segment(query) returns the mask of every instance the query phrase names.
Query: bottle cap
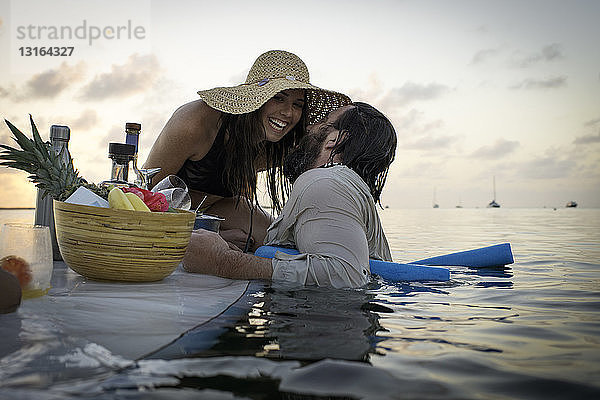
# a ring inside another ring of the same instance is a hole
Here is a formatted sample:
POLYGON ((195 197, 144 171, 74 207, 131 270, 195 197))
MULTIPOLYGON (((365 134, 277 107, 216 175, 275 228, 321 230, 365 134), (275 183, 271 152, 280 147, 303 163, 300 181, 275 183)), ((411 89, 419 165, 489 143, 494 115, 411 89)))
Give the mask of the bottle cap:
POLYGON ((126 130, 135 130, 140 131, 141 129, 141 125, 140 123, 128 122, 127 122, 125 126, 126 130))
POLYGON ((69 141, 70 137, 70 129, 68 126, 58 125, 52 125, 50 129, 50 140, 58 140, 69 141))
POLYGON ((133 156, 135 153, 135 145, 122 143, 109 143, 109 157, 112 155, 118 155, 133 156))

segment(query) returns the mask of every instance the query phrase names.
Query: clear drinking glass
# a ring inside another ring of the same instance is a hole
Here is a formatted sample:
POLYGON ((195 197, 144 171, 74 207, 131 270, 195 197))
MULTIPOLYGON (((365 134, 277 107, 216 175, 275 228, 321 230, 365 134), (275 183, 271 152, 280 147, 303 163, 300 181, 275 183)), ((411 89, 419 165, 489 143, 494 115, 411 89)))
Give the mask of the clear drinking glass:
POLYGON ((53 267, 52 245, 49 227, 45 226, 13 223, 6 223, 0 229, 0 257, 6 267, 12 266, 17 269, 17 273, 21 273, 21 277, 24 281, 22 289, 22 297, 26 299, 45 295, 49 291, 53 267), (23 260, 28 267, 29 273, 24 269, 23 260))
POLYGON ((187 186, 182 179, 175 175, 168 175, 152 188, 152 192, 157 193, 163 193, 168 201, 170 207, 180 209, 189 210, 191 206, 191 198, 189 194, 187 186))

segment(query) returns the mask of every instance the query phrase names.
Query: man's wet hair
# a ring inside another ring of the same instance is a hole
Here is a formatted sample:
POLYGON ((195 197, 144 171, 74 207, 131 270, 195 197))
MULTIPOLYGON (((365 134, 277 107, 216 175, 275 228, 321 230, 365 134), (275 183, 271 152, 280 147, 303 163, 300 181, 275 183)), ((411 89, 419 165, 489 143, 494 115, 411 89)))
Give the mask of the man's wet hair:
POLYGON ((352 107, 342 114, 334 124, 334 127, 340 131, 338 141, 331 151, 330 162, 337 153, 342 157, 342 163, 356 172, 368 186, 375 202, 380 204, 380 195, 385 184, 390 164, 394 161, 397 142, 396 132, 392 124, 385 115, 370 105, 362 102, 354 102, 352 107))

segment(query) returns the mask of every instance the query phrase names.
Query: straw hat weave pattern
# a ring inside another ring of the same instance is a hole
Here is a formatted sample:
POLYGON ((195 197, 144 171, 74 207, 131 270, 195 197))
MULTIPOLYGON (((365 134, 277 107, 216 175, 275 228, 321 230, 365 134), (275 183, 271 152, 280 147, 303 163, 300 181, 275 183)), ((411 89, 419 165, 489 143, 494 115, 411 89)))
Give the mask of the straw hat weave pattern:
POLYGON ((233 114, 240 114, 249 113, 256 110, 279 92, 289 89, 306 89, 306 124, 312 124, 325 118, 329 112, 351 102, 349 97, 340 93, 319 88, 309 83, 309 72, 303 61, 297 56, 286 51, 278 50, 273 50, 262 54, 257 59, 250 70, 245 83, 234 87, 219 87, 198 92, 199 96, 211 107, 223 112, 233 114))

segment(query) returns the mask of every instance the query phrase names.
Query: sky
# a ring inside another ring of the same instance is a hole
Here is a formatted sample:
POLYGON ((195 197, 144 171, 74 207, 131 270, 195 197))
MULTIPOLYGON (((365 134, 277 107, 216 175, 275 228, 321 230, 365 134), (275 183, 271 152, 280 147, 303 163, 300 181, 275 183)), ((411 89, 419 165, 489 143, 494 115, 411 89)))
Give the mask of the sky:
MULTIPOLYGON (((0 0, 0 114, 30 136, 29 113, 46 140, 52 123, 71 127, 69 148, 76 168, 88 181, 97 182, 110 178, 109 142, 124 142, 125 122, 142 123, 139 160, 142 164, 162 127, 180 105, 197 99, 197 90, 241 84, 255 59, 266 50, 281 49, 295 53, 307 64, 313 85, 346 93, 354 100, 368 102, 386 114, 394 124, 398 137, 398 146, 381 203, 393 208, 430 208, 434 200, 441 208, 484 207, 493 199, 493 179, 496 183, 496 201, 504 207, 562 207, 572 199, 585 208, 600 207, 600 1, 511 0, 283 1, 150 1, 0 0), (27 47, 66 47, 64 56, 27 56, 27 47)), ((26 173, 0 167, 0 207, 34 207, 36 192, 26 173)), ((1 124, 0 143, 14 145, 7 127, 1 124)))

